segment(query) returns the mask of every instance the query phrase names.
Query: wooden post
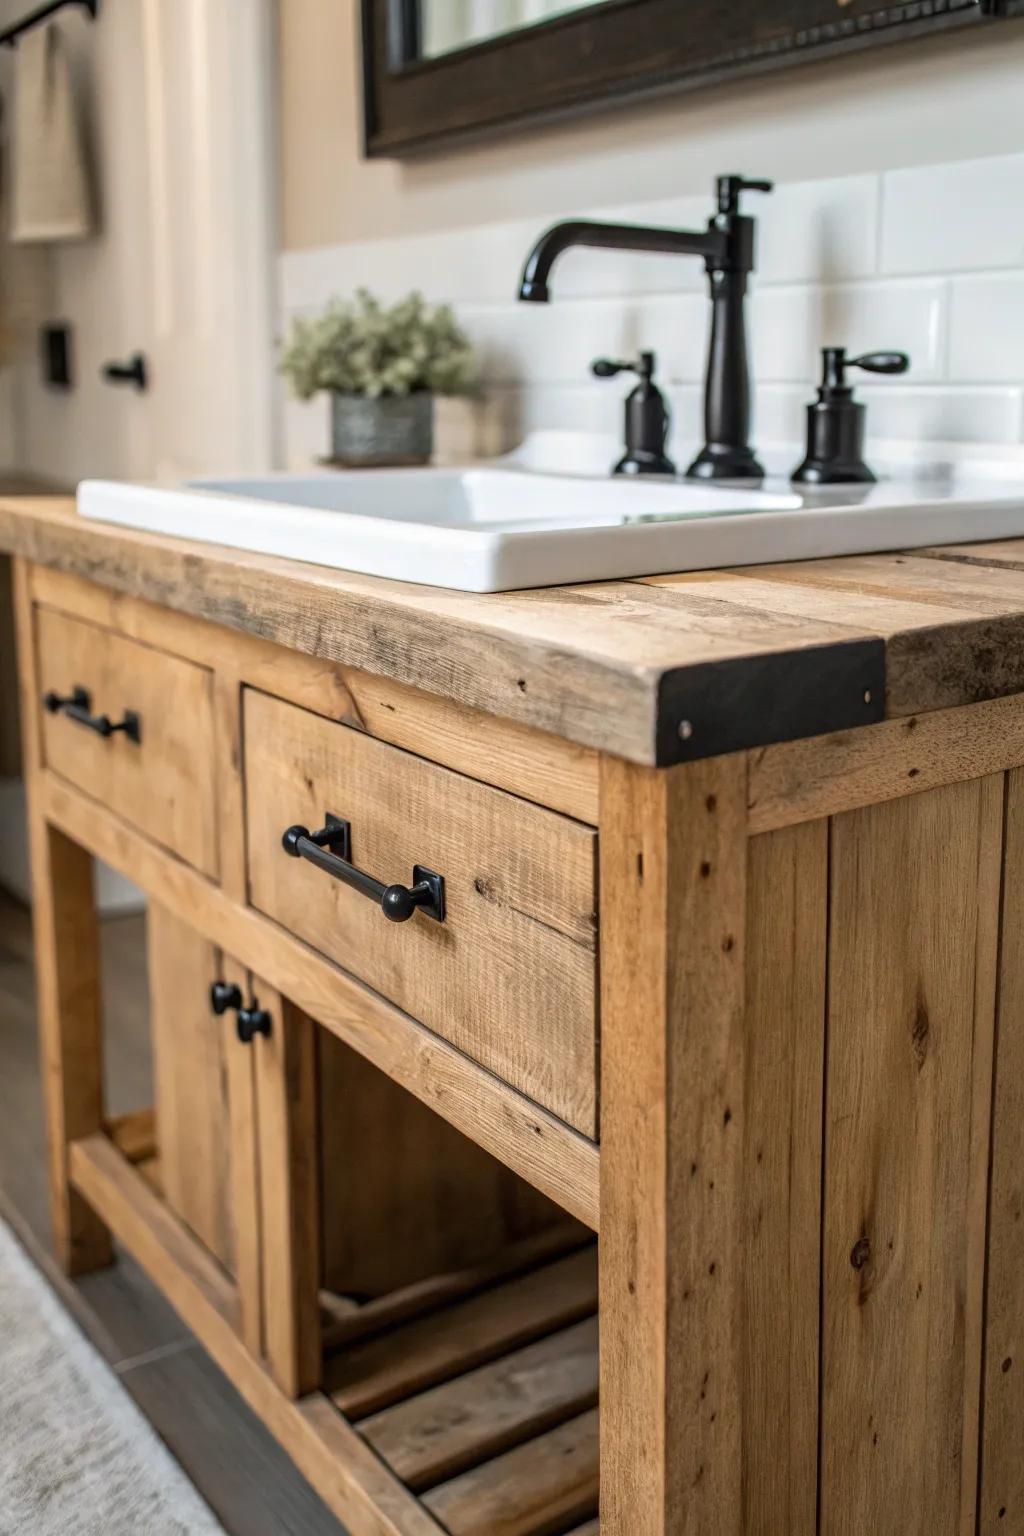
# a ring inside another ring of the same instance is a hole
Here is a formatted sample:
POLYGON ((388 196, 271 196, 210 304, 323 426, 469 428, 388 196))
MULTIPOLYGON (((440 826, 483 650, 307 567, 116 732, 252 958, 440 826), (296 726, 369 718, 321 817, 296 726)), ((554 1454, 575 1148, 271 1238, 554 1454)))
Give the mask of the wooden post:
POLYGON ((277 1385, 291 1397, 298 1397, 320 1385, 322 1358, 318 1297, 320 1273, 319 1178, 317 1154, 316 1037, 312 1020, 254 976, 251 984, 261 1006, 272 1014, 271 1035, 255 1039, 258 1117, 260 1133, 260 1191, 262 1214, 264 1325, 267 1362, 277 1385))
POLYGON ((741 1179, 743 1071, 744 934, 746 895, 746 760, 740 755, 659 771, 605 758, 601 773, 602 1026, 600 1316, 601 1342, 601 1536, 740 1536, 742 1529, 741 1385, 742 1361, 741 1179))
POLYGON ((39 698, 28 565, 19 559, 14 572, 16 622, 18 641, 24 771, 27 796, 33 903, 37 1013, 48 1142, 50 1200, 55 1254, 67 1274, 82 1274, 112 1262, 113 1254, 108 1230, 82 1198, 69 1185, 67 1148, 70 1141, 101 1131, 103 1119, 100 955, 91 858, 85 850, 46 822, 36 804, 36 785, 40 771, 39 698))

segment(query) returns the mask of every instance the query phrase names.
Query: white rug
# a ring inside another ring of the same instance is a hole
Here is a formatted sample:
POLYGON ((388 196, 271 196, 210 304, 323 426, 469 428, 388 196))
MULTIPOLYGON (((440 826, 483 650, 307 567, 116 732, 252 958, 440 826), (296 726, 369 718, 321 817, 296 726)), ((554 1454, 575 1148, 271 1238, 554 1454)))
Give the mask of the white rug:
POLYGON ((84 1338, 4 1223, 0 1222, 0 1536, 225 1536, 221 1526, 98 1353, 84 1338))

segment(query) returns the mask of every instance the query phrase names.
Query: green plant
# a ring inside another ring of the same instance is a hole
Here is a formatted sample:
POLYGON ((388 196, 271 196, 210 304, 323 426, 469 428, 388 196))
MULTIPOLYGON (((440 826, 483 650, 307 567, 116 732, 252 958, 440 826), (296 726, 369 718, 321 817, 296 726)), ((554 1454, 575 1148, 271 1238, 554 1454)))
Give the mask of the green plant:
POLYGON ((320 391, 334 391, 376 398, 383 396, 404 396, 416 391, 430 391, 447 396, 471 393, 474 370, 470 345, 448 305, 428 306, 420 293, 414 292, 387 309, 364 288, 359 288, 352 302, 334 298, 321 316, 295 320, 279 365, 299 399, 307 399, 320 391))

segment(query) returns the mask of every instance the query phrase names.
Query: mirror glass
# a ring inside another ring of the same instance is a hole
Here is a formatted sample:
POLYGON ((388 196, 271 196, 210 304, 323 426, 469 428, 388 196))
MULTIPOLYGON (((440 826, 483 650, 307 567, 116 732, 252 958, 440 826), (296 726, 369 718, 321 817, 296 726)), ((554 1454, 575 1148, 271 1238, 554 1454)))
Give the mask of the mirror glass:
POLYGON ((561 16, 606 4, 609 0, 419 0, 419 57, 436 58, 491 39, 528 28, 561 16))

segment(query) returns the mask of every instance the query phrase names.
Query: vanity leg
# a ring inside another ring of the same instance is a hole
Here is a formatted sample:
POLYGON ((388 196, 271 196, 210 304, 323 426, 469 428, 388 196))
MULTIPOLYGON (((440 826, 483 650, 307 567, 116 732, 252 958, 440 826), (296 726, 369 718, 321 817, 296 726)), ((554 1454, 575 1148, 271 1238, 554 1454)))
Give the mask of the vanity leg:
POLYGON ((291 1397, 300 1397, 320 1386, 322 1358, 318 1296, 321 1270, 320 1209, 318 1156, 316 1039, 314 1022, 259 979, 253 977, 252 988, 273 1018, 271 1034, 254 1040, 260 1147, 260 1185, 262 1210, 263 1290, 266 1356, 271 1373, 280 1388, 291 1397))
POLYGON ((746 759, 740 754, 660 771, 604 758, 601 773, 601 1179, 600 1212, 601 1442, 601 1536, 741 1536, 741 1230, 740 1177, 743 1076, 744 930, 746 894, 746 759))
POLYGON ((68 1143, 102 1130, 103 1117, 100 952, 91 855, 46 822, 38 806, 36 788, 40 772, 39 721, 28 566, 19 559, 14 570, 24 768, 28 805, 37 1006, 43 1095, 47 1125, 50 1201, 55 1254, 68 1275, 83 1274, 113 1262, 110 1234, 91 1208, 69 1185, 68 1143))

